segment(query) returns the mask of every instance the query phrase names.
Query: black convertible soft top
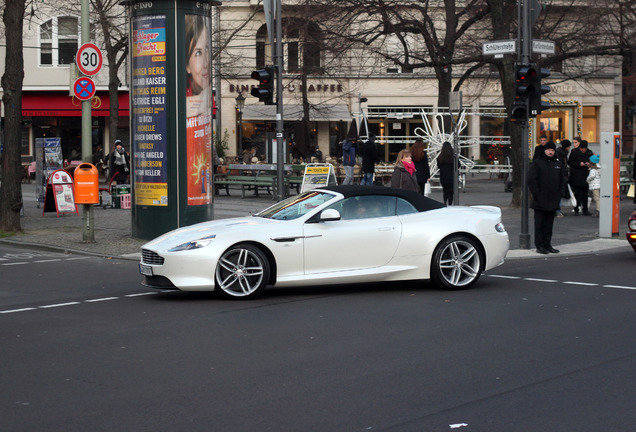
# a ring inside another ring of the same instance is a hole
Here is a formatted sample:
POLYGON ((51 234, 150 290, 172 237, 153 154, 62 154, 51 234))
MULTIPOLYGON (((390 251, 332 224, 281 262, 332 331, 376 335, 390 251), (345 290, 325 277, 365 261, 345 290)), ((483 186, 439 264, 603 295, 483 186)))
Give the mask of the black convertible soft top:
POLYGON ((446 207, 444 204, 424 196, 413 191, 388 187, 372 186, 348 185, 335 185, 322 187, 320 189, 336 192, 342 194, 345 198, 359 196, 377 195, 388 196, 394 196, 402 198, 406 200, 410 203, 420 212, 446 207))

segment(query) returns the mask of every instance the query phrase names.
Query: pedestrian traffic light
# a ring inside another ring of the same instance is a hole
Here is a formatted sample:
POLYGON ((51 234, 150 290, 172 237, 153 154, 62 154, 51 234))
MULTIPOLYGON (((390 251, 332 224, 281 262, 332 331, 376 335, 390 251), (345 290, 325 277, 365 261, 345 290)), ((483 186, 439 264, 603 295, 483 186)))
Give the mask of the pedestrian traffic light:
POLYGON ((251 78, 259 81, 259 86, 251 89, 251 95, 257 98, 266 105, 274 105, 273 99, 274 95, 274 68, 271 66, 266 66, 265 68, 253 71, 251 75, 251 78))
POLYGON ((546 85, 542 85, 542 79, 550 76, 550 72, 548 69, 540 68, 536 68, 535 73, 532 77, 532 85, 531 83, 532 90, 529 99, 529 111, 530 117, 535 117, 541 113, 541 112, 550 108, 550 104, 541 100, 542 95, 550 92, 550 86, 546 85))

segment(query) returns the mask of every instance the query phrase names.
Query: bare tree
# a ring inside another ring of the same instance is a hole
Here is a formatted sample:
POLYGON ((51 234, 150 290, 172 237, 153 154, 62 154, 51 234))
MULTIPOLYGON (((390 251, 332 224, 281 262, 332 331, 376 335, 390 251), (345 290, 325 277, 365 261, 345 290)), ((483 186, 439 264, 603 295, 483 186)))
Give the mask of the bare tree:
POLYGON ((3 94, 2 98, 5 109, 4 138, 4 152, 2 156, 2 182, 0 188, 0 224, 2 232, 13 232, 22 230, 20 223, 20 211, 22 204, 21 180, 22 176, 21 157, 22 113, 22 87, 24 75, 23 46, 23 25, 25 9, 25 0, 6 0, 3 15, 3 21, 5 29, 6 45, 5 71, 1 79, 3 94))

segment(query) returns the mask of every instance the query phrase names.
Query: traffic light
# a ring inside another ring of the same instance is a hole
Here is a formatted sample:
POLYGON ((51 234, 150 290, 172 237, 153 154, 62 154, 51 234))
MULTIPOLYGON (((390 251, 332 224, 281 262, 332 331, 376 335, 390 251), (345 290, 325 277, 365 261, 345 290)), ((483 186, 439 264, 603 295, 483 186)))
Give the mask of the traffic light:
POLYGON ((251 75, 251 78, 259 81, 259 86, 251 89, 251 95, 257 98, 266 105, 274 105, 273 99, 274 95, 274 68, 271 66, 266 66, 265 68, 253 71, 251 75))
POLYGON ((527 101, 515 101, 511 107, 510 116, 511 121, 516 123, 519 122, 523 122, 527 121, 528 117, 528 112, 527 101))
POLYGON ((542 85, 542 79, 550 76, 550 70, 536 67, 535 73, 532 77, 532 82, 531 86, 532 90, 529 97, 529 111, 530 117, 535 117, 541 113, 541 112, 550 108, 550 104, 541 100, 542 95, 550 92, 550 86, 546 85, 542 85))
POLYGON ((532 90, 533 75, 536 75, 536 69, 528 65, 517 65, 515 74, 515 99, 510 111, 510 117, 513 122, 523 122, 528 120, 528 103, 532 90))

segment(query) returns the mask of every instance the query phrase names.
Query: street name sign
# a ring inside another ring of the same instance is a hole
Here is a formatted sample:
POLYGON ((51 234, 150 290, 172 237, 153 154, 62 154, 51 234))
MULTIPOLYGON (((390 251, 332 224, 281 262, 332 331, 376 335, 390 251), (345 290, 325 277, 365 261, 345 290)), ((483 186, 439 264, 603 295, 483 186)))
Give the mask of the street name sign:
POLYGON ((516 40, 506 40, 502 41, 496 41, 483 43, 483 55, 495 55, 495 57, 499 57, 505 54, 516 53, 516 40))
POLYGON ((539 40, 532 40, 532 49, 533 53, 542 54, 555 54, 555 42, 551 41, 539 40))

